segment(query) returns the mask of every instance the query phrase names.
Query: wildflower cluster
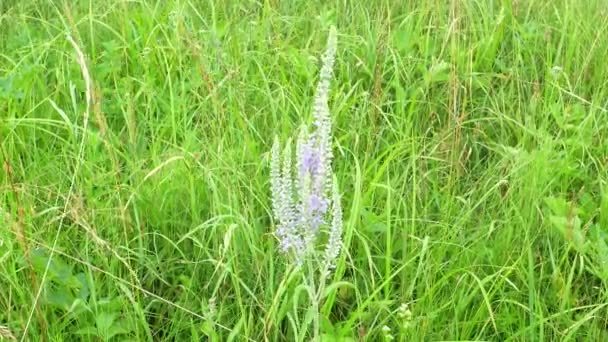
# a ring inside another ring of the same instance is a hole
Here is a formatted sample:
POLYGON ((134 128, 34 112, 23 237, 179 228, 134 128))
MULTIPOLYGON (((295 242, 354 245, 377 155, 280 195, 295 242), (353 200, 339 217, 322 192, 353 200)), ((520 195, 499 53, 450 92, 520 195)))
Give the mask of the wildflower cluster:
POLYGON ((321 227, 330 226, 329 237, 325 252, 324 260, 330 268, 340 252, 342 224, 342 215, 339 191, 331 169, 332 154, 331 145, 331 123, 328 104, 329 87, 334 65, 337 42, 335 28, 331 28, 327 48, 322 60, 322 67, 314 101, 313 114, 313 123, 314 129, 311 133, 306 126, 302 127, 295 145, 295 166, 292 162, 293 154, 291 140, 282 149, 276 137, 271 152, 271 187, 274 217, 277 221, 277 235, 280 241, 282 252, 293 252, 300 263, 305 255, 312 247, 321 227))

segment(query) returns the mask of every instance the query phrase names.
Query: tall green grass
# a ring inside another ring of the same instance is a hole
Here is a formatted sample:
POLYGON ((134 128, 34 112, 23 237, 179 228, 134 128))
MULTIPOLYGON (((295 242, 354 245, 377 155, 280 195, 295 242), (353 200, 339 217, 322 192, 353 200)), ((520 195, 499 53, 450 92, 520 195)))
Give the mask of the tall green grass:
POLYGON ((268 155, 275 133, 284 139, 309 120, 320 60, 330 25, 338 27, 339 45, 331 102, 334 131, 334 168, 342 190, 345 224, 343 252, 321 309, 323 341, 437 340, 553 341, 558 340, 602 341, 608 339, 608 221, 607 156, 608 6, 603 0, 381 1, 31 1, 0 1, 0 263, 0 338, 28 341, 131 340, 292 341, 298 334, 310 338, 305 316, 309 305, 298 277, 289 276, 291 264, 279 254, 270 215, 268 155), (91 82, 89 95, 76 50, 82 50, 91 82))

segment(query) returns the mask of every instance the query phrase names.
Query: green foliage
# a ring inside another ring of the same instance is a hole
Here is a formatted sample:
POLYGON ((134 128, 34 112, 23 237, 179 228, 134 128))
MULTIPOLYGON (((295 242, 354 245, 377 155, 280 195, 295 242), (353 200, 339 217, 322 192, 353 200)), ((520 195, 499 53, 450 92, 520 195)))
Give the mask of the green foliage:
POLYGON ((606 194, 602 194, 600 202, 596 201, 590 194, 585 193, 580 196, 578 203, 567 202, 564 198, 550 197, 545 200, 549 211, 549 218, 553 226, 568 245, 572 247, 575 251, 588 259, 587 266, 590 272, 604 281, 608 281, 608 226, 605 225, 608 214, 606 203, 608 199, 606 194))
POLYGON ((133 332, 134 326, 132 320, 125 316, 123 309, 125 298, 118 296, 114 298, 91 298, 91 293, 85 274, 81 272, 74 274, 73 267, 64 262, 60 257, 55 256, 51 259, 43 249, 37 249, 32 252, 31 260, 34 271, 40 277, 47 271, 47 281, 43 290, 44 295, 40 306, 48 310, 54 310, 64 317, 65 328, 75 335, 83 339, 89 339, 93 338, 103 341, 111 341, 115 336, 123 340, 133 332))
POLYGON ((23 340, 254 341, 309 340, 311 310, 305 289, 278 252, 269 203, 268 154, 275 133, 285 138, 310 118, 312 96, 329 26, 337 26, 339 46, 331 99, 336 175, 342 188, 345 228, 343 255, 327 285, 319 311, 323 341, 382 340, 392 334, 395 340, 608 341, 608 283, 607 100, 608 8, 605 1, 341 1, 26 1, 6 0, 0 2, 0 330, 23 340), (92 103, 85 126, 86 84, 68 33, 83 52, 93 86, 92 103))

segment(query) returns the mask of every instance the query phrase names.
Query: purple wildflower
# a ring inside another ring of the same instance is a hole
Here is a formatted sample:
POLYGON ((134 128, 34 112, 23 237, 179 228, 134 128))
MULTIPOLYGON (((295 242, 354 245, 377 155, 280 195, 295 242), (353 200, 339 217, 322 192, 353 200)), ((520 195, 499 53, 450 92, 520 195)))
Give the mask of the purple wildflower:
POLYGON ((271 184, 273 199, 273 209, 275 218, 278 222, 277 235, 280 240, 281 250, 285 252, 294 251, 299 261, 307 251, 311 249, 320 227, 328 224, 331 225, 329 241, 326 252, 326 263, 331 264, 339 252, 341 229, 341 209, 337 192, 337 187, 333 186, 331 164, 332 159, 331 140, 331 122, 328 104, 329 88, 335 58, 337 42, 335 28, 332 27, 329 36, 327 49, 323 57, 323 62, 313 108, 313 121, 314 131, 310 134, 305 126, 301 130, 296 145, 296 176, 291 173, 291 143, 286 145, 281 159, 278 140, 273 144, 271 166, 271 184), (333 190, 333 198, 329 198, 333 190), (331 204, 332 212, 328 211, 331 204))

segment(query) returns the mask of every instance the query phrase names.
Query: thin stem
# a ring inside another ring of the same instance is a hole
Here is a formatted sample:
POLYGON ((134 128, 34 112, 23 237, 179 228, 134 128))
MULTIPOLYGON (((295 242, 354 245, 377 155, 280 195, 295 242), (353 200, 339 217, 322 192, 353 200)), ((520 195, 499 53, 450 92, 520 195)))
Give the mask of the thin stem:
POLYGON ((309 275, 308 276, 309 287, 312 309, 314 313, 313 320, 313 342, 319 342, 320 340, 319 304, 320 296, 316 289, 315 282, 315 275, 314 268, 312 264, 312 258, 308 258, 307 262, 309 275))

